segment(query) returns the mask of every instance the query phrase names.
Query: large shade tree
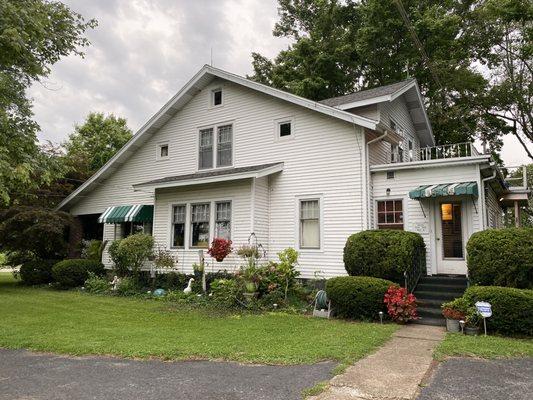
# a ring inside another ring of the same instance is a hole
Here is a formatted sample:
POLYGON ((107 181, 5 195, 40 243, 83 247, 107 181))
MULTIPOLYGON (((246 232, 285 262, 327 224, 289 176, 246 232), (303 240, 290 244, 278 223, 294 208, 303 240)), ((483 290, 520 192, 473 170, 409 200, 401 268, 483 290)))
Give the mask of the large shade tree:
POLYGON ((437 141, 443 143, 469 141, 477 138, 486 141, 494 151, 500 150, 503 134, 512 133, 520 136, 526 146, 531 143, 531 78, 531 41, 532 2, 525 0, 374 0, 352 1, 328 0, 279 0, 279 19, 274 28, 273 35, 293 39, 293 43, 272 60, 253 52, 253 79, 316 100, 345 94, 355 90, 389 84, 412 77, 416 77, 424 94, 437 141))
POLYGON ((24 190, 34 190, 54 179, 54 169, 49 169, 43 161, 47 156, 46 152, 42 153, 36 137, 39 126, 33 119, 32 104, 27 95, 27 90, 32 83, 40 81, 49 75, 51 66, 62 58, 70 54, 83 55, 81 49, 89 44, 84 35, 86 30, 97 25, 95 20, 86 21, 83 17, 59 1, 45 0, 0 0, 0 204, 7 205, 12 204, 12 192, 24 190))

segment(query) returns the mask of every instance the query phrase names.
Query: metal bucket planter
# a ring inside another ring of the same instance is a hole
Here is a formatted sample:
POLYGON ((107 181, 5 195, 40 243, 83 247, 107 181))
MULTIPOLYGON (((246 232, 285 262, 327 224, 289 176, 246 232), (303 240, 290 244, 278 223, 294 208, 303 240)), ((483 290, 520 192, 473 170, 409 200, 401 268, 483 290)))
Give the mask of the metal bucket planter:
POLYGON ((478 336, 477 335, 479 331, 479 327, 472 327, 467 326, 464 330, 466 335, 474 336, 478 336))
POLYGON ((446 327, 448 332, 453 332, 455 333, 460 332, 460 325, 458 320, 452 319, 448 319, 447 317, 446 322, 446 327))

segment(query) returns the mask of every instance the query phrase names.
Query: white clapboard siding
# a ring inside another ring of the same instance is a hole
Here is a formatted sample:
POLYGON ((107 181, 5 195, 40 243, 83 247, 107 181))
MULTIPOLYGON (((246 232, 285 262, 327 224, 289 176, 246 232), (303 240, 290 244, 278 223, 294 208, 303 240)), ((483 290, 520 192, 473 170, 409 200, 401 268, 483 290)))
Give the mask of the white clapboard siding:
POLYGON ((486 218, 487 220, 486 224, 486 228, 499 228, 503 227, 503 212, 501 207, 499 203, 498 197, 492 188, 489 185, 487 188, 487 192, 485 197, 487 214, 486 218))
MULTIPOLYGON (((373 201, 391 199, 403 199, 404 209, 404 229, 411 231, 418 231, 422 236, 426 244, 428 273, 436 273, 430 269, 435 264, 431 261, 435 251, 432 237, 435 229, 433 215, 430 209, 431 200, 424 200, 420 202, 409 198, 409 192, 420 185, 437 184, 471 181, 478 182, 479 178, 479 173, 476 165, 466 165, 435 168, 417 168, 406 170, 396 170, 394 179, 387 179, 386 172, 372 172, 373 201), (420 205, 424 206, 425 218, 420 205), (387 196, 387 188, 391 190, 387 196), (427 229, 421 230, 422 225, 427 229)), ((471 201, 465 202, 469 212, 469 234, 481 230, 481 208, 478 198, 474 208, 471 201)), ((373 222, 376 228, 376 216, 374 211, 373 222)))
MULTIPOLYGON (((283 248, 297 246, 298 223, 296 198, 303 195, 320 196, 323 200, 322 247, 319 251, 301 250, 299 267, 303 277, 312 277, 318 269, 328 276, 343 274, 342 250, 348 235, 361 229, 363 220, 362 191, 362 177, 366 170, 361 155, 363 144, 362 129, 351 124, 268 96, 234 84, 218 81, 200 92, 159 130, 104 182, 69 209, 74 215, 100 213, 110 206, 125 204, 154 204, 154 193, 146 189, 134 192, 131 185, 159 178, 197 172, 198 128, 229 122, 234 124, 234 166, 239 167, 284 161, 284 171, 266 179, 257 179, 255 193, 254 229, 265 248, 269 250, 269 257, 274 259, 283 248), (278 140, 276 129, 278 120, 292 118, 294 137, 288 140, 278 140), (223 87, 224 106, 213 108, 209 106, 209 94, 214 87, 223 87), (168 160, 156 161, 156 148, 159 143, 168 143, 170 156, 168 160), (267 208, 269 225, 265 227, 267 208), (266 198, 271 201, 267 207, 266 198)), ((158 191, 155 207, 154 236, 158 242, 168 243, 169 227, 168 210, 162 211, 172 201, 176 200, 185 189, 181 188, 173 191, 158 191)), ((245 242, 252 226, 251 198, 234 206, 240 217, 232 223, 237 232, 234 239, 236 247, 245 242), (246 207, 247 216, 239 209, 246 207)), ((244 195, 234 187, 231 191, 225 183, 224 195, 240 197, 244 195)), ((187 253, 182 264, 184 268, 196 261, 195 254, 187 253)), ((209 198, 216 194, 208 190, 203 193, 209 198)), ((251 183, 248 182, 247 197, 251 192, 251 183)))
POLYGON ((269 242, 270 240, 269 236, 270 206, 270 199, 269 195, 270 191, 269 181, 269 177, 267 176, 256 179, 253 185, 254 194, 253 195, 253 209, 254 211, 253 216, 254 220, 253 225, 253 231, 256 235, 257 241, 263 245, 265 251, 268 255, 269 242))

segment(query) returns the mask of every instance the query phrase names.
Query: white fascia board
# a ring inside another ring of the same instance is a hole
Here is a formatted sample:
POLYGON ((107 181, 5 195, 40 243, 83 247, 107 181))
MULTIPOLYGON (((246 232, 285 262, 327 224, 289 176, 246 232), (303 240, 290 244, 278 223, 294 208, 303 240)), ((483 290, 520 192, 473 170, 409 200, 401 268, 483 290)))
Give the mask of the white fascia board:
POLYGON ((344 104, 338 106, 338 109, 344 110, 363 106, 368 105, 375 104, 383 102, 391 101, 391 95, 384 95, 386 96, 381 96, 353 102, 344 104))
POLYGON ((378 172, 394 170, 401 170, 421 168, 430 168, 451 166, 486 163, 490 162, 490 155, 481 155, 479 156, 466 157, 451 159, 442 159, 395 163, 383 164, 370 166, 370 172, 378 172))
POLYGON ((214 183, 229 181, 263 177, 275 173, 283 171, 283 163, 257 171, 245 172, 237 174, 232 174, 199 178, 195 178, 179 181, 172 182, 152 183, 141 184, 133 185, 134 191, 138 188, 150 188, 157 189, 178 187, 214 183))

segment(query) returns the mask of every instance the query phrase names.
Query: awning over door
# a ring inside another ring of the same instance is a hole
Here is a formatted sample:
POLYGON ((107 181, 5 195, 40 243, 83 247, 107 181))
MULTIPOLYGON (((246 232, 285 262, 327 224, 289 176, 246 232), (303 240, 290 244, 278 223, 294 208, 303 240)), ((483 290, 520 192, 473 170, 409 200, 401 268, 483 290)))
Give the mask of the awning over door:
POLYGON ((432 185, 422 185, 410 191, 408 196, 412 199, 417 199, 444 196, 470 195, 474 197, 478 197, 478 187, 476 182, 464 182, 460 183, 455 183, 432 185))
POLYGON ((105 212, 101 214, 98 220, 99 223, 104 223, 117 224, 125 222, 151 222, 153 219, 153 205, 124 205, 122 206, 114 206, 107 208, 105 212))

